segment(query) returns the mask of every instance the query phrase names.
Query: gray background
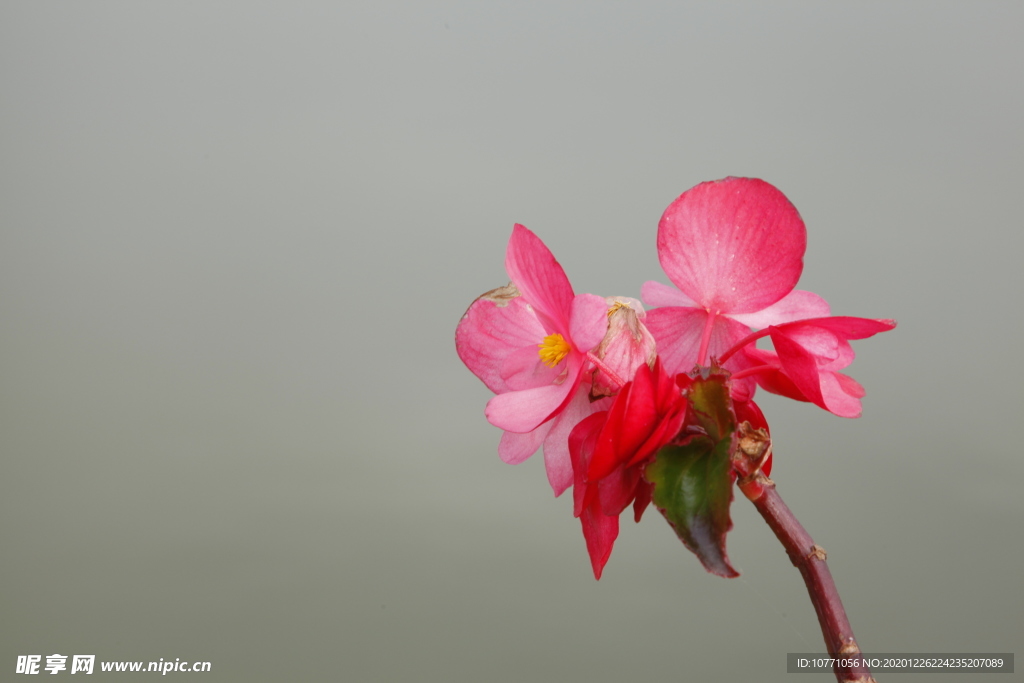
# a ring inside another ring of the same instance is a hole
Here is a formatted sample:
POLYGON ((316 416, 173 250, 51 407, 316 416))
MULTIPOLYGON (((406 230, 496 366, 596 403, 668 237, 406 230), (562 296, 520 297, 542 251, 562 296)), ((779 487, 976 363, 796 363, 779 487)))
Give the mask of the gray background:
POLYGON ((801 287, 825 296, 835 313, 899 319, 898 330, 860 343, 851 373, 868 388, 863 419, 851 420, 761 393, 776 443, 775 480, 788 503, 824 548, 865 651, 1024 651, 1021 528, 1022 249, 1024 14, 1019 3, 655 3, 7 2, 0 6, 0 616, 0 672, 12 678, 17 654, 95 654, 99 660, 209 660, 214 671, 194 680, 508 681, 785 680, 785 653, 825 649, 802 582, 773 535, 745 500, 735 502, 729 548, 742 579, 708 576, 653 510, 639 526, 626 522, 602 581, 594 582, 570 496, 552 498, 539 456, 515 468, 497 460, 498 431, 482 418, 488 391, 458 362, 452 339, 456 322, 475 295, 505 283, 504 248, 515 221, 534 229, 559 257, 578 292, 638 296, 642 281, 663 278, 655 252, 656 221, 671 199, 700 181, 735 175, 762 177, 786 192, 808 222, 809 245, 801 287))

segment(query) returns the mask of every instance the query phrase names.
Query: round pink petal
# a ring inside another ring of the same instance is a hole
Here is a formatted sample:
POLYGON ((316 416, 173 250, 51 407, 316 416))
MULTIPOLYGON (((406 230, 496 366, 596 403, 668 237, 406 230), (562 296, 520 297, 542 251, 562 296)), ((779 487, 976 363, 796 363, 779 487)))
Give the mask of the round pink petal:
POLYGON ((496 394, 510 390, 501 372, 508 357, 526 346, 539 344, 545 336, 545 330, 534 312, 513 287, 503 287, 484 294, 471 305, 457 326, 455 338, 457 353, 466 366, 496 394))
POLYGON ((685 192, 667 208, 660 222, 657 241, 660 263, 671 281, 685 294, 707 310, 723 313, 750 313, 762 310, 780 300, 793 289, 802 271, 802 260, 806 245, 806 230, 798 211, 779 190, 762 180, 746 178, 727 178, 723 180, 703 183, 685 192))

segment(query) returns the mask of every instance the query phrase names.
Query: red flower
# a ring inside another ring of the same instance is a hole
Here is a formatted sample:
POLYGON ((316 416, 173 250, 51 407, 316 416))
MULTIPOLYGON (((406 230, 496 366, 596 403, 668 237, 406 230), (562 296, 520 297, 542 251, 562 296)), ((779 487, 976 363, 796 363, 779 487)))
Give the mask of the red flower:
POLYGON ((637 522, 651 500, 651 486, 643 478, 643 468, 659 449, 677 436, 685 417, 687 403, 677 383, 664 372, 658 360, 653 368, 641 363, 632 381, 622 387, 609 410, 596 413, 580 422, 569 436, 569 447, 574 473, 574 513, 580 520, 596 578, 600 577, 618 534, 619 514, 632 503, 637 522))

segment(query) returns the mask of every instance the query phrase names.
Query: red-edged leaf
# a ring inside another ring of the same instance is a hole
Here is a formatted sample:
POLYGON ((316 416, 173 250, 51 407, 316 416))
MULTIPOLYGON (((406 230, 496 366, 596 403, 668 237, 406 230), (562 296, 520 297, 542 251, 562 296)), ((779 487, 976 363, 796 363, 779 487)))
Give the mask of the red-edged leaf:
POLYGON ((704 437, 696 437, 683 446, 666 446, 659 451, 654 461, 646 467, 645 477, 653 486, 652 501, 673 528, 686 547, 695 553, 709 572, 728 578, 740 575, 729 563, 725 547, 725 537, 732 525, 728 510, 732 499, 732 483, 729 453, 731 438, 724 439, 717 444, 704 437))
POLYGON ((681 444, 664 446, 645 469, 645 479, 653 485, 652 501, 673 528, 686 547, 696 554, 708 571, 724 577, 734 577, 740 575, 729 563, 725 547, 725 538, 732 525, 728 510, 732 500, 732 479, 731 452, 736 423, 724 375, 710 374, 706 377, 694 377, 686 391, 697 425, 704 428, 706 435, 698 434, 681 444))

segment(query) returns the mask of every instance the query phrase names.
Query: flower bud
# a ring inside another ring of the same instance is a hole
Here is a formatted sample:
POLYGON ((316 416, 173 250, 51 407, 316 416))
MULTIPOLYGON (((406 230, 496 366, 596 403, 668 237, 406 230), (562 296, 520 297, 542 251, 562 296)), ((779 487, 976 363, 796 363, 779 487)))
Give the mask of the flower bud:
POLYGON ((642 364, 653 367, 656 355, 654 338, 643 323, 645 312, 641 303, 636 299, 625 297, 608 297, 608 327, 603 339, 592 353, 604 364, 594 371, 591 395, 594 399, 615 394, 625 382, 629 382, 642 364))

